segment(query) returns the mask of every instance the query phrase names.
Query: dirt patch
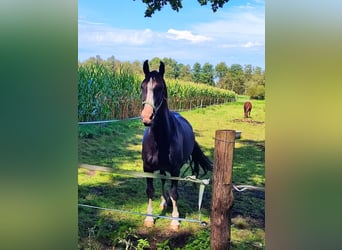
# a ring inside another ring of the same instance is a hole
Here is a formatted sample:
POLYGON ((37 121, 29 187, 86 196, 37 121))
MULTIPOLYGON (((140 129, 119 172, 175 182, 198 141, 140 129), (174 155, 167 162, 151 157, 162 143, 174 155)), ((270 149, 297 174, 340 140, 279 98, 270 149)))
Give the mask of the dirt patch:
POLYGON ((258 125, 263 124, 265 123, 262 121, 258 121, 247 118, 243 119, 233 119, 232 122, 245 122, 250 123, 254 125, 258 125))
POLYGON ((254 146, 258 148, 259 150, 264 151, 265 151, 265 142, 263 141, 255 142, 257 141, 249 140, 240 140, 240 143, 246 145, 254 146))
POLYGON ((264 227, 264 223, 262 219, 257 219, 249 217, 244 217, 240 215, 237 215, 231 219, 231 222, 236 228, 243 229, 259 228, 263 228, 264 227))
POLYGON ((150 244, 150 248, 153 249, 157 249, 160 244, 169 246, 172 249, 176 248, 180 248, 184 247, 187 243, 189 239, 189 238, 193 236, 193 232, 184 228, 180 228, 179 231, 173 231, 167 228, 154 227, 152 228, 141 228, 137 230, 137 234, 140 238, 144 238, 147 239, 150 244))

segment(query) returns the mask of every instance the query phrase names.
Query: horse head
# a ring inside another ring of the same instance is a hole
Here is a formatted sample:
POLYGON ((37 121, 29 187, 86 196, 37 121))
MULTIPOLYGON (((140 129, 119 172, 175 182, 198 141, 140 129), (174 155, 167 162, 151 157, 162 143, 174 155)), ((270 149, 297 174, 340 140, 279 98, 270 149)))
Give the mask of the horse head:
POLYGON ((164 80, 165 66, 163 62, 160 62, 159 71, 154 70, 150 71, 149 67, 148 60, 146 60, 143 65, 143 70, 145 77, 141 84, 142 94, 142 108, 141 115, 142 121, 145 126, 151 126, 154 118, 167 99, 167 90, 166 85, 164 80))

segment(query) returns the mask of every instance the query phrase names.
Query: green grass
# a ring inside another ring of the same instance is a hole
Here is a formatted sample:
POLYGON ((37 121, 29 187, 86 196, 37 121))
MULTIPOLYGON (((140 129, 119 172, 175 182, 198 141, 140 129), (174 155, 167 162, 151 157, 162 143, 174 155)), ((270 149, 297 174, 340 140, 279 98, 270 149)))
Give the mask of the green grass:
MULTIPOLYGON (((263 186, 265 182, 264 166, 265 120, 265 101, 257 100, 252 101, 253 107, 250 118, 243 118, 243 107, 244 97, 240 97, 237 102, 184 112, 181 113, 192 124, 197 140, 207 156, 213 161, 215 130, 230 129, 241 131, 241 138, 236 140, 234 152, 233 169, 233 183, 263 186)), ((196 245, 204 249, 209 246, 210 228, 201 226, 195 223, 182 222, 179 232, 173 234, 169 230, 169 220, 158 219, 154 228, 148 229, 143 227, 143 216, 79 207, 79 248, 90 249, 108 249, 114 246, 117 250, 130 244, 135 247, 149 244, 152 249, 189 249, 196 249, 196 245), (94 229, 94 235, 90 233, 90 229, 94 229)), ((115 170, 127 170, 142 171, 141 148, 142 135, 145 128, 139 120, 127 120, 105 125, 79 125, 79 162, 111 167, 115 170)), ((145 192, 145 179, 79 169, 78 175, 79 193, 79 203, 111 208, 127 210, 146 213, 147 200, 145 192)), ((232 213, 231 239, 232 245, 231 249, 263 249, 265 244, 264 227, 264 195, 256 192, 234 193, 235 198, 232 213)), ((198 219, 197 207, 198 197, 198 187, 194 188, 193 184, 181 182, 179 189, 179 209, 181 217, 198 219)), ((210 212, 211 186, 205 188, 202 206, 202 220, 209 222, 210 212)), ((156 192, 154 203, 154 214, 162 213, 159 206, 161 192, 159 180, 154 180, 156 192)), ((164 214, 169 216, 172 210, 168 209, 164 214)))

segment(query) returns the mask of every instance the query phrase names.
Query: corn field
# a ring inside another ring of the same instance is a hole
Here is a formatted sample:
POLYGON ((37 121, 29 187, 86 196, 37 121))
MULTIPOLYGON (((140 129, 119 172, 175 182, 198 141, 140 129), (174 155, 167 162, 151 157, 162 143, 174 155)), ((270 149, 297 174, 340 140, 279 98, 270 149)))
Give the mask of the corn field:
MULTIPOLYGON (((139 76, 124 68, 116 69, 108 65, 100 64, 85 64, 78 67, 78 122, 118 119, 124 119, 139 116, 141 109, 141 90, 140 86, 143 76, 139 76)), ((181 83, 176 80, 166 80, 168 91, 168 104, 170 109, 176 111, 187 110, 236 100, 236 94, 233 92, 202 84, 196 84, 189 82, 183 82, 181 83)))

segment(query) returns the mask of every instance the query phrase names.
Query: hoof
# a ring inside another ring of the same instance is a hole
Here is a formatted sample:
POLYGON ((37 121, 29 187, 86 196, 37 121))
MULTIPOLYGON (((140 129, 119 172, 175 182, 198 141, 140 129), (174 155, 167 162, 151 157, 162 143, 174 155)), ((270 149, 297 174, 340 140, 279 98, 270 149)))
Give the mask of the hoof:
POLYGON ((179 229, 180 224, 178 220, 172 220, 170 225, 170 229, 174 231, 178 231, 179 229))
POLYGON ((170 227, 170 228, 172 231, 176 231, 176 233, 179 229, 179 225, 175 225, 171 224, 170 227))
POLYGON ((144 226, 147 227, 153 227, 154 225, 154 221, 146 220, 144 222, 144 226))

